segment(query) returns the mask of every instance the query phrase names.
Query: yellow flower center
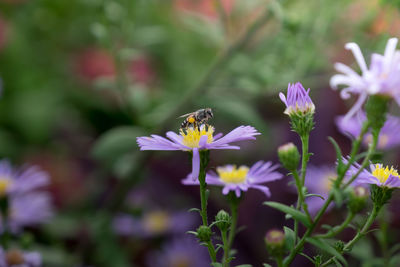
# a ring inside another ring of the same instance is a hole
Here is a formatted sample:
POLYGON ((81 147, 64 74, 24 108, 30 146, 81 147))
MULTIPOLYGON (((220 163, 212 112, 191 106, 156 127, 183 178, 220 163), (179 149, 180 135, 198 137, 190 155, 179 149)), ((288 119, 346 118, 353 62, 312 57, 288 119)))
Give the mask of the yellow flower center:
POLYGON ((231 166, 227 167, 219 167, 217 168, 217 172, 221 180, 226 183, 232 183, 237 184, 242 183, 246 180, 249 169, 248 167, 244 166, 242 166, 238 168, 235 166, 231 166))
POLYGON ((192 261, 188 258, 182 255, 183 256, 179 256, 173 259, 172 258, 171 266, 174 267, 188 267, 192 266, 192 261))
POLYGON ((7 178, 9 177, 1 177, 0 175, 0 197, 3 196, 5 196, 7 193, 7 191, 11 184, 12 183, 10 179, 7 178))
POLYGON ((149 232, 155 234, 159 234, 165 232, 169 226, 170 219, 167 213, 162 211, 156 211, 148 214, 144 216, 143 221, 144 228, 149 232))
POLYGON ((325 175, 323 184, 322 188, 325 192, 329 192, 332 188, 333 187, 333 183, 337 178, 337 177, 336 173, 332 172, 329 173, 325 175))
POLYGON ((185 146, 192 148, 198 148, 199 146, 199 142, 202 136, 207 136, 207 143, 212 143, 213 141, 213 137, 214 129, 211 125, 207 127, 204 126, 199 129, 197 127, 195 128, 190 127, 184 130, 180 129, 180 133, 183 138, 183 141, 182 141, 185 146))
POLYGON ((387 165, 384 169, 383 165, 379 164, 376 164, 375 166, 375 170, 373 170, 372 175, 378 179, 381 183, 385 183, 391 174, 392 175, 398 177, 400 180, 400 177, 397 170, 392 167, 389 168, 387 165))

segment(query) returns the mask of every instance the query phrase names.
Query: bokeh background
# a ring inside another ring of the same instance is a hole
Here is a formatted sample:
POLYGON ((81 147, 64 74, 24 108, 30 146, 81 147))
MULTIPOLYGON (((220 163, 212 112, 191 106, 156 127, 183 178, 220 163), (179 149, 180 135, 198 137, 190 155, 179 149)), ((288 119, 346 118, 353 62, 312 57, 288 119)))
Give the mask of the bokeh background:
MULTIPOLYGON (((335 116, 346 113, 351 102, 346 103, 329 86, 329 79, 334 72, 333 63, 338 61, 353 65, 354 59, 350 52, 344 49, 345 42, 356 41, 367 55, 374 51, 383 52, 388 37, 400 35, 399 1, 360 0, 356 1, 287 0, 283 1, 255 0, 0 0, 0 70, 1 88, 0 109, 0 156, 18 164, 37 164, 51 175, 51 184, 48 189, 51 193, 56 212, 48 223, 33 230, 31 249, 41 251, 45 266, 166 266, 170 267, 207 266, 207 254, 184 232, 195 229, 201 220, 195 213, 187 213, 187 209, 199 206, 198 188, 181 185, 180 180, 187 175, 191 167, 188 155, 181 152, 139 152, 135 137, 154 133, 163 135, 166 130, 178 131, 181 121, 177 116, 205 107, 212 107, 215 117, 212 121, 218 132, 226 132, 239 125, 253 125, 263 134, 254 142, 243 143, 240 151, 212 151, 210 168, 229 163, 250 165, 259 159, 277 162, 276 148, 289 140, 299 145, 296 135, 292 133, 277 94, 286 89, 289 82, 301 81, 310 91, 316 107, 316 127, 311 136, 310 151, 314 153, 310 163, 317 165, 335 163, 335 153, 326 136, 333 136, 345 151, 349 151, 350 141, 338 132, 334 122, 335 116), (196 259, 206 265, 186 264, 184 255, 196 259), (176 260, 173 264, 165 265, 171 258, 176 260)), ((237 265, 246 263, 258 266, 270 261, 263 242, 263 237, 267 230, 293 224, 279 212, 260 204, 267 199, 260 191, 248 191, 240 207, 239 225, 247 226, 238 234, 234 246, 239 252, 233 263, 237 265)), ((297 199, 287 180, 271 183, 272 200, 292 204, 297 199)), ((228 205, 218 188, 212 188, 209 204, 210 216, 228 205)), ((381 257, 379 249, 374 249, 380 238, 373 237, 354 258, 367 260, 373 256, 381 257)), ((343 220, 342 210, 336 209, 323 220, 332 224, 343 220)), ((385 155, 390 163, 398 165, 398 153, 394 149, 385 155)), ((400 240, 399 231, 393 230, 391 245, 400 240)), ((309 262, 299 257, 294 266, 308 266, 309 262)), ((398 226, 399 219, 389 214, 391 223, 398 226)), ((357 259, 352 264, 362 264, 357 259)))

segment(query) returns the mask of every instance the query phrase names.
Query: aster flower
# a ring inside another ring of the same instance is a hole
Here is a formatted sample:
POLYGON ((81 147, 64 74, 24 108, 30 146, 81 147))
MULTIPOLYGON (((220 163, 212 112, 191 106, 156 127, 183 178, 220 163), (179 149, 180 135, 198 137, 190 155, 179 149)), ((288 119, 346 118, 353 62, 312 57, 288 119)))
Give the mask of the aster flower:
POLYGON ((286 106, 286 109, 284 113, 288 115, 298 114, 314 113, 315 109, 315 106, 312 101, 309 95, 310 89, 306 91, 300 82, 293 84, 288 83, 287 96, 285 96, 282 92, 278 93, 281 100, 286 106))
POLYGON ((369 95, 376 95, 376 94, 388 96, 392 98, 400 105, 400 52, 396 48, 398 40, 397 38, 391 38, 387 43, 384 54, 384 55, 373 53, 371 57, 371 63, 369 69, 368 68, 359 46, 355 43, 347 43, 345 46, 346 49, 351 50, 361 70, 361 75, 356 72, 348 66, 341 63, 335 63, 335 69, 343 74, 333 75, 330 81, 330 84, 333 89, 337 89, 339 84, 347 86, 341 91, 341 97, 344 99, 348 99, 352 93, 360 96, 354 105, 345 117, 347 119, 353 116, 362 106, 369 95))
POLYGON ((40 253, 34 252, 23 251, 16 249, 10 249, 6 251, 1 247, 0 248, 0 266, 3 267, 37 267, 42 266, 42 261, 40 253))
MULTIPOLYGON (((307 169, 305 181, 305 185, 307 188, 309 193, 313 194, 317 194, 321 196, 325 199, 327 198, 332 187, 333 182, 337 177, 334 166, 318 166, 320 167, 310 165, 307 169)), ((315 215, 324 204, 324 200, 318 197, 309 197, 305 200, 308 206, 308 209, 311 214, 315 215)), ((327 207, 330 209, 334 206, 331 204, 327 207)))
MULTIPOLYGON (((382 164, 370 164, 370 170, 364 169, 356 179, 355 178, 354 184, 360 185, 367 184, 374 184, 380 187, 396 188, 400 187, 400 176, 397 170, 392 167, 385 166, 382 164)), ((356 173, 360 168, 360 164, 355 163, 349 170, 346 176, 350 177, 356 173)))
MULTIPOLYGON (((391 148, 395 146, 400 145, 400 134, 399 136, 400 128, 400 118, 391 115, 387 115, 387 119, 384 124, 380 132, 377 148, 380 149, 384 149, 391 148)), ((340 132, 350 137, 351 138, 355 138, 359 136, 363 123, 367 120, 365 112, 360 111, 352 117, 346 120, 345 121, 345 116, 338 116, 336 120, 336 124, 340 132)), ((367 133, 364 138, 363 143, 366 145, 372 142, 372 133, 367 133)))
POLYGON ((33 192, 27 194, 16 197, 11 197, 9 200, 10 205, 6 223, 9 228, 12 232, 20 232, 22 228, 30 226, 36 226, 45 223, 52 217, 53 213, 53 209, 51 203, 51 196, 44 192, 33 192))
POLYGON ((202 125, 199 129, 190 127, 184 131, 181 129, 179 135, 171 131, 167 132, 166 135, 169 139, 156 135, 151 135, 151 137, 138 137, 137 140, 141 150, 173 150, 190 151, 193 153, 192 162, 192 179, 195 180, 198 178, 200 167, 200 157, 199 150, 224 149, 240 149, 240 147, 229 144, 231 143, 246 140, 254 140, 256 135, 260 134, 254 127, 248 126, 239 126, 224 136, 220 133, 214 136, 214 127, 206 125, 202 125))
MULTIPOLYGON (((206 183, 211 185, 222 186, 223 188, 222 193, 226 195, 231 191, 235 192, 236 196, 240 197, 242 191, 246 191, 250 188, 258 189, 264 193, 269 198, 271 194, 269 188, 266 186, 261 184, 281 179, 283 175, 275 171, 278 167, 278 165, 274 165, 270 162, 259 161, 250 168, 246 166, 241 166, 238 168, 234 165, 228 165, 217 167, 217 173, 213 172, 206 173, 206 183)), ((181 182, 186 185, 197 185, 198 181, 191 180, 189 176, 181 182)))
POLYGON ((1 222, 1 229, 4 229, 4 224, 13 232, 19 232, 23 227, 30 226, 34 226, 45 222, 53 215, 50 194, 36 190, 49 184, 49 178, 47 174, 35 166, 27 166, 20 169, 16 169, 6 160, 0 160, 0 197, 4 197, 8 198, 8 214, 6 219, 0 214, 1 222))
POLYGON ((155 236, 170 234, 178 234, 190 230, 193 225, 194 225, 195 219, 190 213, 184 212, 169 212, 162 210, 154 210, 143 215, 143 218, 136 218, 129 214, 119 214, 113 221, 113 228, 116 233, 123 236, 136 236, 144 238, 155 236))
POLYGON ((49 184, 49 179, 48 174, 42 171, 36 166, 31 166, 23 168, 20 170, 15 170, 8 160, 0 160, 0 196, 11 195, 23 194, 47 185, 49 184))
POLYGON ((157 266, 162 267, 200 267, 209 266, 210 264, 206 248, 198 245, 197 241, 191 236, 188 235, 181 238, 177 238, 165 244, 161 251, 153 252, 148 255, 147 260, 149 267, 157 266))

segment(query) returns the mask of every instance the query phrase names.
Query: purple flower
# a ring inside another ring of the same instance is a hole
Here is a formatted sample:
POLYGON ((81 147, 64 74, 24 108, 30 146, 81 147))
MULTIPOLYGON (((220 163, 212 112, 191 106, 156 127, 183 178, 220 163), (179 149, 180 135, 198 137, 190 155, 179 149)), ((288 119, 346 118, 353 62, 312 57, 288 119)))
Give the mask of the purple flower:
MULTIPOLYGON (((305 185, 307 188, 309 193, 313 194, 317 194, 321 196, 325 199, 327 198, 332 187, 332 183, 337 177, 334 166, 321 166, 319 167, 310 165, 307 169, 305 181, 305 185)), ((315 215, 323 205, 325 201, 320 198, 315 196, 311 196, 306 199, 306 203, 308 204, 308 209, 311 214, 315 215)), ((327 208, 331 209, 333 206, 332 204, 327 208)))
MULTIPOLYGON (((387 149, 396 146, 400 145, 400 134, 399 136, 400 128, 400 118, 391 115, 387 115, 387 119, 380 133, 377 147, 380 149, 387 149)), ((362 125, 367 119, 365 113, 360 111, 352 117, 345 120, 345 116, 341 116, 337 117, 336 122, 339 131, 351 138, 355 138, 358 137, 361 131, 362 125)), ((372 142, 372 137, 371 133, 367 133, 364 138, 363 143, 367 145, 372 142)))
POLYGON ((53 215, 53 209, 51 203, 51 199, 50 195, 44 192, 33 192, 15 197, 11 197, 9 200, 9 213, 7 217, 7 225, 13 233, 18 232, 23 228, 29 226, 36 226, 43 223, 47 222, 53 215))
MULTIPOLYGON (((381 164, 370 164, 370 172, 365 168, 355 180, 353 184, 357 185, 374 184, 381 187, 386 187, 395 188, 400 187, 400 176, 397 170, 392 167, 384 166, 381 164)), ((355 163, 349 170, 345 176, 350 177, 356 173, 360 168, 360 164, 355 163)))
POLYGON ((38 267, 42 266, 42 259, 40 254, 36 252, 33 252, 21 251, 17 249, 10 249, 6 251, 1 247, 0 248, 0 267, 38 267))
POLYGON ((373 95, 377 94, 389 96, 395 100, 400 106, 400 52, 396 48, 398 40, 397 38, 391 38, 387 43, 384 55, 373 53, 371 57, 371 63, 369 69, 368 68, 359 46, 355 43, 346 43, 345 48, 352 51, 355 58, 361 70, 361 75, 360 75, 348 66, 341 63, 335 63, 335 69, 343 74, 333 75, 330 81, 330 84, 333 89, 337 89, 340 84, 347 86, 341 91, 341 95, 344 100, 350 97, 350 93, 359 95, 359 97, 354 106, 353 106, 345 117, 347 119, 353 116, 362 106, 366 100, 368 95, 373 95))
POLYGON ((114 219, 113 224, 114 231, 118 234, 124 236, 136 236, 144 238, 149 237, 170 234, 178 234, 183 233, 191 229, 195 222, 195 218, 192 214, 185 212, 168 212, 161 210, 156 210, 144 214, 142 218, 136 218, 128 214, 120 214, 114 219))
MULTIPOLYGON (((240 197, 242 191, 246 191, 250 188, 261 190, 268 198, 271 194, 269 188, 263 184, 263 183, 281 179, 283 175, 275 171, 278 167, 278 165, 274 165, 270 162, 259 161, 250 168, 246 166, 241 166, 238 168, 234 165, 226 165, 221 167, 217 167, 217 173, 211 172, 207 173, 206 178, 207 184, 221 186, 223 187, 222 193, 226 195, 231 191, 235 192, 236 196, 240 197)), ((197 185, 198 181, 191 180, 189 176, 181 182, 186 185, 197 185)))
POLYGON ((297 113, 303 114, 308 113, 314 113, 315 109, 315 106, 312 101, 309 95, 310 89, 306 91, 300 82, 293 84, 288 83, 287 98, 281 91, 279 94, 280 100, 286 105, 286 109, 284 113, 290 116, 291 115, 297 113))
POLYGON ((240 147, 231 145, 230 143, 246 140, 254 140, 256 135, 260 134, 254 127, 248 126, 239 126, 224 136, 220 133, 214 136, 214 127, 202 125, 199 129, 190 128, 183 130, 181 129, 179 135, 171 131, 167 132, 166 135, 169 139, 156 135, 151 135, 151 137, 138 137, 137 140, 141 150, 174 150, 191 151, 193 152, 192 163, 192 179, 195 180, 198 178, 200 166, 200 157, 199 150, 224 149, 240 149, 240 147))
POLYGON ((180 238, 174 239, 164 245, 161 251, 153 252, 149 254, 147 258, 148 266, 151 267, 155 266, 160 267, 199 267, 210 266, 210 261, 205 247, 199 245, 192 236, 187 236, 180 238))
POLYGON ((49 179, 48 174, 41 170, 35 166, 26 167, 19 170, 15 170, 12 166, 9 161, 5 160, 0 160, 0 196, 11 195, 23 194, 47 185, 49 184, 49 179))
POLYGON ((53 214, 50 195, 45 192, 38 191, 36 190, 49 184, 49 175, 35 166, 27 166, 20 169, 16 169, 6 160, 0 160, 0 197, 7 197, 9 205, 8 210, 8 214, 5 219, 3 215, 0 215, 1 221, 1 229, 4 230, 4 223, 13 233, 18 232, 24 227, 37 225, 47 221, 53 214))

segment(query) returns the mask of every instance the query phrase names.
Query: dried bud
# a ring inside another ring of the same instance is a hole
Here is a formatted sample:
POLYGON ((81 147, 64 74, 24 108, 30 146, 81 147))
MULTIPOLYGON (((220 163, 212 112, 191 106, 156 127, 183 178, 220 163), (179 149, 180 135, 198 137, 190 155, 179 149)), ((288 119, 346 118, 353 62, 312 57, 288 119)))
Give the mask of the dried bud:
POLYGON ((276 229, 273 229, 268 231, 265 237, 265 241, 267 249, 271 256, 278 256, 284 254, 285 236, 284 231, 276 229))
POLYGON ((290 171, 293 171, 297 169, 300 161, 300 155, 298 150, 296 146, 292 143, 288 143, 284 145, 283 145, 278 148, 278 154, 280 161, 284 167, 290 171))
POLYGON ((207 242, 211 240, 211 237, 212 233, 211 229, 207 226, 201 225, 197 230, 197 236, 201 242, 207 242))
POLYGON ((216 226, 222 231, 227 231, 229 228, 231 224, 231 218, 229 214, 225 211, 224 210, 220 210, 217 214, 215 218, 216 222, 216 226))

